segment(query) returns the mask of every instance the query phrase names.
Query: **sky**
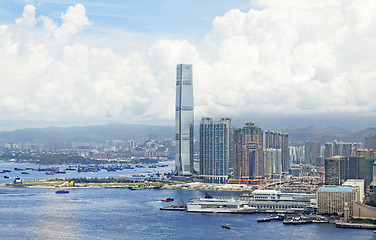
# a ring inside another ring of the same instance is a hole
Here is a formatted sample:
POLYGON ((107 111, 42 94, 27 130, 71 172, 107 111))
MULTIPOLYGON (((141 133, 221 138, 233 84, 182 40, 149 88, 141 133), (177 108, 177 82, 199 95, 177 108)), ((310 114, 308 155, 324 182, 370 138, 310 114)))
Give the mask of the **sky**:
POLYGON ((252 121, 264 128, 274 129, 297 128, 311 126, 321 128, 331 126, 359 129, 376 126, 376 47, 376 2, 371 0, 317 0, 253 0, 189 0, 129 0, 107 1, 92 0, 82 1, 44 0, 40 1, 0 0, 0 130, 10 130, 27 127, 64 126, 82 126, 117 122, 122 123, 158 125, 174 125, 175 87, 176 65, 182 63, 193 64, 193 77, 195 113, 195 124, 199 124, 201 117, 230 117, 239 128, 246 121, 252 121))

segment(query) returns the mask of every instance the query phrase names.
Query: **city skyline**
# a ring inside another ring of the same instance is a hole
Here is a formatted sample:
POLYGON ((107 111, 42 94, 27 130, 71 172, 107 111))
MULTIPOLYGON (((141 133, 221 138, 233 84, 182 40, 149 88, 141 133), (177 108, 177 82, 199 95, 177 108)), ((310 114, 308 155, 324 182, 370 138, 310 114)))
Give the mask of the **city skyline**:
POLYGON ((0 56, 2 76, 0 130, 12 130, 27 127, 66 126, 83 126, 116 122, 164 125, 174 125, 174 67, 181 62, 195 65, 195 123, 203 116, 218 118, 225 116, 231 117, 234 125, 239 126, 250 119, 266 129, 337 126, 354 129, 372 127, 376 119, 376 97, 373 93, 375 71, 372 64, 376 61, 373 46, 375 22, 373 15, 375 4, 371 1, 351 1, 346 3, 339 1, 286 1, 282 4, 277 1, 224 1, 152 1, 112 1, 104 3, 100 1, 82 1, 79 5, 74 1, 3 1, 0 7, 0 56))

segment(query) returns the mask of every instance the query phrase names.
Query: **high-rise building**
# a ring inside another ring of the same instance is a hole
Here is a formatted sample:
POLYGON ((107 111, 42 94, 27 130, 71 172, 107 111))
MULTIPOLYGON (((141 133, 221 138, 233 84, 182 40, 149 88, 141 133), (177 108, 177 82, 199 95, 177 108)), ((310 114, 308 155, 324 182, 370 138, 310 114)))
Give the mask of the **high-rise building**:
POLYGON ((176 151, 175 162, 177 174, 181 176, 187 176, 192 175, 193 171, 193 157, 194 135, 194 126, 193 97, 192 74, 192 64, 177 64, 176 85, 176 116, 175 120, 176 138, 176 151))
POLYGON ((289 146, 290 151, 289 156, 290 154, 290 159, 291 163, 298 164, 305 162, 304 161, 304 146, 289 146))
POLYGON ((280 149, 281 151, 281 168, 282 172, 289 172, 289 151, 288 134, 284 132, 282 133, 278 131, 268 130, 265 133, 265 149, 280 149))
POLYGON ((264 173, 265 177, 277 177, 281 175, 282 171, 282 153, 281 149, 280 149, 269 148, 264 150, 264 173))
POLYGON ((365 149, 373 150, 376 150, 376 134, 369 134, 371 135, 367 135, 364 139, 365 147, 364 145, 365 149))
POLYGON ((316 141, 307 141, 305 144, 305 156, 304 163, 308 164, 317 165, 317 158, 320 157, 320 142, 316 141))
POLYGON ((233 159, 234 177, 237 178, 245 178, 245 179, 261 177, 264 175, 263 142, 263 132, 261 128, 257 126, 255 126, 253 122, 247 122, 245 126, 241 129, 234 130, 234 150, 233 159))
POLYGON ((337 156, 333 156, 325 159, 325 185, 340 185, 348 179, 362 179, 365 181, 365 185, 368 186, 372 182, 373 166, 374 159, 367 159, 363 157, 351 157, 337 156))
POLYGON ((335 156, 334 157, 326 158, 325 161, 325 185, 335 185, 339 186, 348 178, 347 167, 347 162, 345 157, 335 156))
POLYGON ((232 152, 233 148, 232 143, 232 133, 233 129, 230 118, 221 118, 220 121, 215 121, 210 118, 202 117, 200 125, 200 175, 205 179, 210 182, 215 183, 223 183, 227 182, 228 177, 229 173, 229 165, 232 158, 232 152))

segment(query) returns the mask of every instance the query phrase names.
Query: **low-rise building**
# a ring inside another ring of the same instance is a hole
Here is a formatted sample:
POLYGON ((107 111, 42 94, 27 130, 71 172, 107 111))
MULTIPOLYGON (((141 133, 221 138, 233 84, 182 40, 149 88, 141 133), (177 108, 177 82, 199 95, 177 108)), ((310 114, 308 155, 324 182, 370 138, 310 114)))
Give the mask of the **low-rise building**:
POLYGON ((358 188, 349 187, 327 186, 319 189, 316 194, 317 204, 318 213, 323 214, 337 214, 342 215, 344 212, 345 203, 347 203, 350 211, 350 215, 353 215, 353 202, 358 201, 357 196, 358 198, 358 188))
POLYGON ((363 203, 364 201, 365 191, 365 180, 363 179, 349 179, 341 185, 344 187, 349 187, 356 188, 358 189, 357 196, 357 202, 363 203))

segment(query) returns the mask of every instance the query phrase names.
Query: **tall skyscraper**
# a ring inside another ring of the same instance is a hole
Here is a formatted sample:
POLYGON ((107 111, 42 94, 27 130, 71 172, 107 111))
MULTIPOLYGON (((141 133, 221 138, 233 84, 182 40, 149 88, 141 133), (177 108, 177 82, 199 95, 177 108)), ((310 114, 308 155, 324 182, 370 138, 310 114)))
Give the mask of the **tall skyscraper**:
POLYGON ((241 129, 234 130, 234 154, 233 152, 234 160, 233 165, 235 178, 243 178, 247 179, 251 178, 262 177, 264 174, 263 142, 263 132, 261 128, 257 126, 255 126, 253 122, 247 122, 245 126, 241 129))
POLYGON ((281 151, 281 168, 282 172, 289 172, 289 151, 288 134, 284 132, 282 133, 278 131, 267 130, 265 133, 265 149, 280 149, 281 151))
POLYGON ((175 120, 176 136, 176 149, 175 164, 178 175, 183 176, 188 176, 192 175, 193 171, 193 157, 194 135, 194 127, 193 96, 192 73, 192 64, 177 64, 176 85, 176 116, 175 120))
POLYGON ((215 121, 210 118, 202 117, 200 125, 200 175, 205 179, 213 183, 226 183, 228 178, 228 173, 230 161, 232 157, 232 133, 231 118, 221 118, 220 121, 215 121))

